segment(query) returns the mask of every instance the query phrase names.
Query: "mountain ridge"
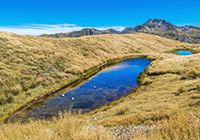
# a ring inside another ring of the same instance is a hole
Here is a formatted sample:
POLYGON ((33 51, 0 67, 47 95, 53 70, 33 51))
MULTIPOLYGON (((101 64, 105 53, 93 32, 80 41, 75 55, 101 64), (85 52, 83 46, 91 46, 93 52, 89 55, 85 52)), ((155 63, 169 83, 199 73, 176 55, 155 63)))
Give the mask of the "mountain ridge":
POLYGON ((125 34, 144 33, 157 35, 163 37, 170 39, 176 40, 181 42, 197 44, 200 44, 200 27, 190 26, 192 25, 178 26, 174 25, 171 23, 163 19, 149 19, 149 20, 142 24, 140 24, 134 27, 128 27, 121 31, 117 31, 114 29, 98 30, 94 28, 83 28, 82 30, 66 33, 46 34, 44 34, 40 35, 40 37, 62 38, 68 37, 70 38, 75 37, 79 37, 87 35, 91 35, 108 34, 125 34))

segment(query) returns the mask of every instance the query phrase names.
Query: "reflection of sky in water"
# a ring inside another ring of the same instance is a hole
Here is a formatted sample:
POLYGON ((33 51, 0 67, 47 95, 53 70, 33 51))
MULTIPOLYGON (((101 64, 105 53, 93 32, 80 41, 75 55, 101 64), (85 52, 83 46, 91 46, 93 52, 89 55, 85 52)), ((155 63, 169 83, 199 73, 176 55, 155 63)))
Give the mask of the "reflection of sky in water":
POLYGON ((33 111, 29 116, 29 117, 46 116, 52 115, 56 113, 60 110, 77 109, 81 109, 86 112, 90 110, 98 108, 125 95, 130 92, 133 88, 137 86, 137 77, 141 71, 142 72, 151 62, 151 61, 144 59, 130 59, 110 67, 102 71, 93 77, 91 78, 83 84, 75 89, 71 90, 66 93, 62 93, 59 95, 53 98, 46 101, 42 107, 39 107, 33 110, 33 111))
POLYGON ((176 53, 176 54, 185 55, 192 55, 193 53, 189 51, 179 51, 177 52, 176 53))

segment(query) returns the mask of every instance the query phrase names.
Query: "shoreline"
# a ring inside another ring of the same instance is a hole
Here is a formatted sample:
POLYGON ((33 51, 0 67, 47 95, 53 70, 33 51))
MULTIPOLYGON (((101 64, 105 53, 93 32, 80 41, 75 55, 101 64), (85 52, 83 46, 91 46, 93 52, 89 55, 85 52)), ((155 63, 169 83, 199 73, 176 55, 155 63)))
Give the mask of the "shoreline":
MULTIPOLYGON (((76 78, 70 80, 54 89, 53 89, 48 92, 35 97, 32 99, 26 102, 14 109, 14 111, 12 111, 11 115, 9 115, 5 116, 2 120, 2 122, 6 124, 10 120, 14 118, 16 114, 17 113, 18 113, 22 110, 27 107, 31 104, 45 97, 47 97, 59 91, 60 90, 65 88, 73 84, 77 84, 83 80, 85 80, 100 72, 102 70, 107 67, 126 60, 138 58, 141 58, 153 61, 156 58, 152 58, 148 56, 150 55, 132 55, 128 56, 125 56, 121 58, 114 58, 116 59, 109 60, 105 63, 101 65, 93 67, 93 68, 87 70, 87 71, 80 75, 76 78)), ((131 92, 117 100, 114 101, 104 106, 108 106, 113 104, 112 103, 121 99, 124 97, 128 96, 131 93, 135 92, 139 86, 139 84, 134 88, 133 88, 131 92)), ((94 110, 89 112, 89 114, 96 110, 98 109, 96 109, 94 110)), ((140 75, 142 73, 141 71, 140 75)))

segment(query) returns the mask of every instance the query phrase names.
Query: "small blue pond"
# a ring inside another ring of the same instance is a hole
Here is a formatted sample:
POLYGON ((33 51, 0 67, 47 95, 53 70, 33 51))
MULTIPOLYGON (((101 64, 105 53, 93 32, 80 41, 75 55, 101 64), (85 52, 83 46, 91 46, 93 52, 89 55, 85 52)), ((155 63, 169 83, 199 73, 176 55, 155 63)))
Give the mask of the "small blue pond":
POLYGON ((49 117, 54 116, 60 111, 74 110, 76 111, 81 109, 83 113, 93 110, 109 103, 120 98, 121 97, 127 95, 131 90, 137 86, 137 78, 142 71, 152 62, 148 60, 144 59, 137 58, 139 59, 133 59, 122 62, 109 67, 103 70, 91 78, 87 80, 75 87, 70 87, 62 90, 55 94, 51 97, 41 101, 36 102, 28 108, 21 114, 20 118, 35 117, 33 118, 49 117))
POLYGON ((185 55, 192 55, 193 53, 189 51, 179 51, 177 52, 176 53, 176 54, 185 55))

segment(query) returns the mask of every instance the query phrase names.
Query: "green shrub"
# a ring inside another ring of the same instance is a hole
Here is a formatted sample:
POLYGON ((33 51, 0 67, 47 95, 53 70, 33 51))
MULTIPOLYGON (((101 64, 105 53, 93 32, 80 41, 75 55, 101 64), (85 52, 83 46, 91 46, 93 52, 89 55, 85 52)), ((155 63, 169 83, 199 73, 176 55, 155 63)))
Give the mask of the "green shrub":
POLYGON ((27 92, 26 95, 31 95, 31 93, 29 92, 27 92))
POLYGON ((117 115, 121 115, 125 114, 126 110, 124 109, 119 110, 116 114, 117 115))

